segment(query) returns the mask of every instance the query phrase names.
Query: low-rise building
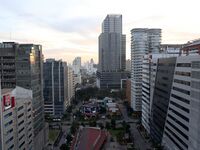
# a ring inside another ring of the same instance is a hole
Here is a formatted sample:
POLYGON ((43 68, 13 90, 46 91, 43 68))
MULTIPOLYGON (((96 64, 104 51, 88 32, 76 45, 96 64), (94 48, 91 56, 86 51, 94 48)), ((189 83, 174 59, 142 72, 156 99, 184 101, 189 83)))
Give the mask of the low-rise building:
POLYGON ((82 105, 80 109, 80 111, 84 116, 89 117, 96 117, 98 115, 99 111, 99 107, 97 103, 88 103, 83 105, 82 105))

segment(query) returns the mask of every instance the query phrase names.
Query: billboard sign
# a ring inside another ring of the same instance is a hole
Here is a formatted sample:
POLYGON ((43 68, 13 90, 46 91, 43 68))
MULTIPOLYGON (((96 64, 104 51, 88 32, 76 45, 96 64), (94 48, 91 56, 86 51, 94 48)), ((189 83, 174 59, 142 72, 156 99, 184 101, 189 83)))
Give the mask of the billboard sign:
POLYGON ((9 94, 5 95, 3 97, 3 103, 4 111, 10 108, 11 108, 11 98, 9 94))

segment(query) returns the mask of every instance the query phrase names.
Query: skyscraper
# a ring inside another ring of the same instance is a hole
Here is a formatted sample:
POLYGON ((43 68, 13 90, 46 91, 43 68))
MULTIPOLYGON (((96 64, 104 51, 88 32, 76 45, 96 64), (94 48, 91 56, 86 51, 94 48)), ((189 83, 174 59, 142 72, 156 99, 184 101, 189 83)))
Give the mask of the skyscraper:
POLYGON ((73 66, 74 74, 80 74, 81 64, 81 57, 76 57, 73 61, 73 66))
POLYGON ((180 49, 182 46, 183 45, 175 44, 162 44, 159 53, 155 53, 153 54, 151 53, 144 55, 142 69, 142 120, 142 124, 149 135, 150 133, 150 121, 151 111, 151 107, 153 100, 153 96, 155 84, 156 72, 159 58, 177 57, 179 55, 180 49))
POLYGON ((33 103, 33 115, 34 137, 34 145, 38 150, 42 149, 45 144, 44 141, 44 112, 43 89, 43 76, 42 72, 43 62, 42 47, 41 45, 29 44, 20 44, 12 42, 5 42, 0 44, 0 58, 1 58, 0 62, 1 68, 0 66, 1 80, 2 88, 14 88, 17 86, 15 85, 22 87, 26 89, 31 89, 33 94, 32 105, 33 103), (41 145, 43 146, 38 146, 41 145))
POLYGON ((73 61, 73 66, 72 66, 74 73, 75 86, 77 84, 81 84, 82 80, 81 75, 81 57, 76 57, 73 61))
POLYGON ((67 64, 61 60, 56 61, 55 59, 47 59, 44 63, 44 97, 45 113, 57 117, 62 117, 66 109, 67 103, 67 64))
POLYGON ((200 146, 200 130, 199 126, 200 122, 200 67, 200 40, 193 40, 183 46, 181 55, 177 57, 174 71, 173 76, 173 80, 172 87, 170 90, 171 95, 169 101, 163 134, 162 144, 164 145, 167 150, 180 149, 198 150, 200 146))
POLYGON ((68 90, 67 95, 67 105, 70 105, 73 98, 74 98, 75 94, 75 84, 73 70, 72 68, 68 66, 67 69, 67 92, 68 90))
POLYGON ((33 135, 33 123, 32 102, 32 90, 28 90, 17 86, 15 89, 2 89, 0 95, 1 95, 0 104, 0 150, 9 150, 14 149, 12 150, 25 149, 32 149, 34 148, 33 141, 34 136, 33 135))
POLYGON ((161 29, 153 29, 141 28, 131 29, 131 69, 132 67, 131 74, 131 107, 132 107, 134 111, 141 111, 142 107, 142 70, 143 58, 145 54, 154 53, 158 53, 160 49, 161 37, 161 29))
POLYGON ((120 88, 121 79, 126 78, 126 73, 124 72, 125 68, 126 54, 126 36, 122 34, 122 15, 107 15, 102 24, 102 32, 99 37, 99 62, 97 74, 97 86, 100 88, 120 88))

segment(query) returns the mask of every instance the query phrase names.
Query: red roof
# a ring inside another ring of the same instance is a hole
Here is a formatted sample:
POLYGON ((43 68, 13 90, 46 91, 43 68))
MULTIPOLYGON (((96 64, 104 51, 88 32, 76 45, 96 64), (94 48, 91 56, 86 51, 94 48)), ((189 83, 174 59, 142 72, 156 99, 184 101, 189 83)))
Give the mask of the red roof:
POLYGON ((90 149, 100 150, 100 149, 106 140, 107 136, 107 132, 98 128, 88 127, 84 127, 86 128, 79 129, 78 133, 75 136, 72 143, 71 150, 92 150, 90 149))

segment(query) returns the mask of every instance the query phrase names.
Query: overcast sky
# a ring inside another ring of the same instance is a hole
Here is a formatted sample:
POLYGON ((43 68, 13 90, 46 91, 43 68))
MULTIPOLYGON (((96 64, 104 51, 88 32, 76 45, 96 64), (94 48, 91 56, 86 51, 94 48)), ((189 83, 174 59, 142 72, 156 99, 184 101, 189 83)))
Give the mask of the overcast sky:
POLYGON ((106 15, 115 13, 123 15, 123 31, 127 36, 127 58, 130 58, 130 31, 132 28, 145 27, 153 27, 162 29, 162 43, 183 43, 193 39, 200 38, 200 1, 198 0, 0 0, 0 42, 7 41, 14 41, 18 42, 42 44, 45 58, 50 58, 62 59, 70 63, 76 56, 81 56, 84 62, 85 61, 93 57, 96 63, 98 60, 98 37, 101 31, 101 24, 106 15))

